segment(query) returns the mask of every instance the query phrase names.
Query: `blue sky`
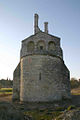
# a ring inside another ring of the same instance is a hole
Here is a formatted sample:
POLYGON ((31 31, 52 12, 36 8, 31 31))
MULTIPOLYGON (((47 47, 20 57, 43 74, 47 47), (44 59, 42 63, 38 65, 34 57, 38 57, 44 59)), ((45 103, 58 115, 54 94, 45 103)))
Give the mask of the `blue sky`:
POLYGON ((34 13, 38 13, 39 15, 39 26, 41 30, 44 30, 44 22, 47 21, 49 22, 49 33, 59 37, 61 38, 61 46, 63 50, 64 59, 65 63, 67 66, 69 68, 71 77, 76 77, 78 80, 80 77, 80 36, 79 38, 80 32, 80 0, 0 0, 0 79, 3 78, 7 79, 6 78, 8 77, 12 79, 13 77, 13 72, 18 63, 20 59, 20 55, 21 41, 25 38, 33 34, 33 21, 34 13))

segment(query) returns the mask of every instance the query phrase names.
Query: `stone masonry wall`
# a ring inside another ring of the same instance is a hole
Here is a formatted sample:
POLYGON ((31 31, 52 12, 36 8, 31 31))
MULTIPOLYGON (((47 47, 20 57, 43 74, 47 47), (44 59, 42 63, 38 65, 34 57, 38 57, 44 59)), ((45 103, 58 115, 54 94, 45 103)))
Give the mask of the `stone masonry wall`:
POLYGON ((69 72, 68 70, 61 59, 57 57, 52 57, 48 55, 30 55, 32 56, 28 56, 21 58, 21 76, 20 93, 20 99, 21 101, 38 102, 36 101, 48 102, 56 100, 60 100, 64 97, 66 98, 70 98, 70 93, 69 72))
POLYGON ((14 72, 13 77, 13 100, 18 100, 19 102, 20 98, 20 63, 19 63, 14 72))
POLYGON ((38 33, 38 34, 31 36, 28 38, 22 41, 22 45, 21 52, 20 54, 21 58, 25 56, 30 54, 34 54, 38 53, 39 54, 38 44, 40 41, 44 42, 45 46, 45 50, 43 51, 43 55, 45 51, 47 54, 52 54, 52 55, 56 54, 56 56, 58 56, 62 58, 63 60, 63 55, 62 50, 60 46, 60 38, 52 36, 48 34, 41 32, 38 33), (28 48, 29 47, 27 47, 29 42, 31 42, 31 40, 34 44, 34 49, 31 53, 31 50, 29 53, 28 48), (54 48, 53 51, 49 51, 49 48, 48 47, 50 42, 53 42, 55 46, 55 50, 54 48))

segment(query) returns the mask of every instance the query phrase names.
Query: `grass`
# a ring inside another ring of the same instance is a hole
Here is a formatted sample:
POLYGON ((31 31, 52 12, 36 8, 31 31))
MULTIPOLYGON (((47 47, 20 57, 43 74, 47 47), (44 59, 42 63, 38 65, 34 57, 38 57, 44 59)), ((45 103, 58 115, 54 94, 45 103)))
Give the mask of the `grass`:
POLYGON ((69 111, 76 108, 74 105, 70 105, 67 109, 67 111, 69 111))
POLYGON ((73 95, 80 95, 80 93, 70 93, 73 95))
POLYGON ((43 110, 38 110, 28 111, 24 112, 24 115, 27 115, 31 117, 36 120, 51 120, 57 117, 61 114, 63 113, 60 111, 52 111, 51 109, 51 111, 47 109, 43 110))
POLYGON ((0 95, 7 95, 12 94, 12 88, 1 88, 0 91, 0 95))

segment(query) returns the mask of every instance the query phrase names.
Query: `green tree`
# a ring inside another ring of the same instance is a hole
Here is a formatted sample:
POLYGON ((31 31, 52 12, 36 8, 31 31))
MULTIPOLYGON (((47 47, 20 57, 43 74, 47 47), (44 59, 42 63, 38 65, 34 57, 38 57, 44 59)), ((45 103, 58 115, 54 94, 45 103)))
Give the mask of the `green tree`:
POLYGON ((70 80, 71 84, 71 88, 75 88, 79 87, 79 81, 75 78, 71 78, 71 82, 70 80))

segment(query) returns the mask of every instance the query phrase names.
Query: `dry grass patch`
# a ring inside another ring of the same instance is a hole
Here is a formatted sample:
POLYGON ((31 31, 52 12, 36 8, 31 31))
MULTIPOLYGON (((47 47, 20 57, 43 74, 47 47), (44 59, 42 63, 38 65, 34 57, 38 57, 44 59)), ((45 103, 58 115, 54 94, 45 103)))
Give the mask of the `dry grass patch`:
POLYGON ((80 95, 80 86, 79 88, 75 88, 71 90, 71 94, 74 95, 80 95))

